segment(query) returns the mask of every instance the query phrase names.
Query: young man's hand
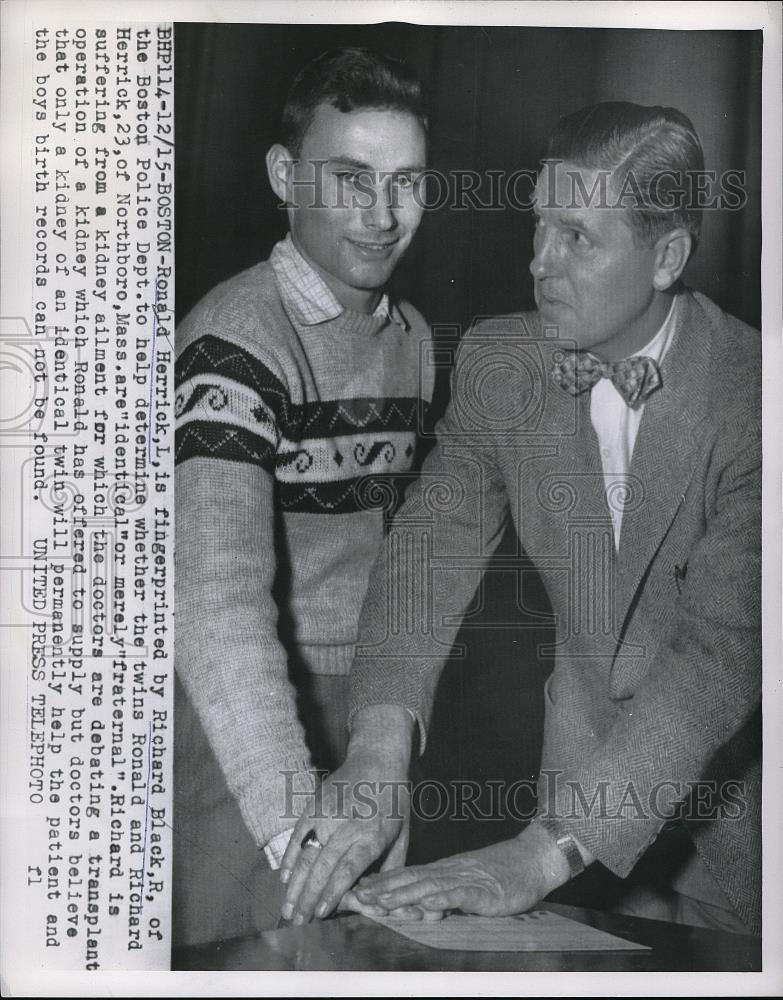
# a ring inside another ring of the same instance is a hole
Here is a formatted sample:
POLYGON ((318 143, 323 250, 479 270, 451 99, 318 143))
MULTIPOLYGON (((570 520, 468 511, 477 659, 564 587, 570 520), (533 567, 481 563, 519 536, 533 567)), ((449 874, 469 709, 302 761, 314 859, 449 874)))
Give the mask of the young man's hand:
POLYGON ((382 870, 404 865, 408 842, 410 795, 407 781, 413 720, 408 712, 395 706, 371 706, 355 715, 351 739, 345 763, 323 782, 295 827, 281 865, 281 879, 288 884, 281 916, 297 925, 315 918, 323 918, 333 911, 362 874, 378 859, 383 858, 382 870), (309 833, 314 835, 320 847, 306 844, 309 833))

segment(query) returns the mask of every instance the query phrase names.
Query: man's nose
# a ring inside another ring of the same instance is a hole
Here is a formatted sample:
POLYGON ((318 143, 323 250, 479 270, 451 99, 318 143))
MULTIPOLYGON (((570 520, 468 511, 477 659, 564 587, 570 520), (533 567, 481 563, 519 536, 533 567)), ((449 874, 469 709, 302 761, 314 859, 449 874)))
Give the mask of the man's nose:
POLYGON ((392 191, 384 185, 378 185, 374 188, 374 192, 371 205, 363 211, 363 224, 368 228, 384 231, 392 230, 397 224, 392 191))
POLYGON ((535 279, 539 280, 553 274, 556 269, 559 257, 558 250, 558 236, 552 227, 540 226, 536 231, 534 238, 534 256, 529 266, 529 270, 535 279))

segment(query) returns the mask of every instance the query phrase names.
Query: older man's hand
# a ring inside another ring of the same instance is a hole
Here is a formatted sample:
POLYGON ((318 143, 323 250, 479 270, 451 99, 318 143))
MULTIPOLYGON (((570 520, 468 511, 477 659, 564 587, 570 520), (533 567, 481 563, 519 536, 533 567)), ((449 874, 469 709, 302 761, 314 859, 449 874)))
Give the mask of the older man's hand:
POLYGON ((379 859, 383 858, 383 869, 404 865, 408 841, 409 817, 409 789, 407 781, 413 723, 409 713, 394 706, 370 706, 355 717, 351 741, 345 763, 323 782, 295 827, 281 865, 281 878, 288 885, 281 916, 298 924, 325 917, 335 909, 360 876, 379 859), (321 847, 306 846, 307 835, 312 831, 321 847))
POLYGON ((425 865, 383 872, 363 878, 354 890, 357 900, 367 907, 381 907, 388 912, 404 907, 416 906, 436 915, 455 909, 486 916, 510 915, 528 910, 570 878, 568 863, 549 833, 534 823, 515 839, 425 865))

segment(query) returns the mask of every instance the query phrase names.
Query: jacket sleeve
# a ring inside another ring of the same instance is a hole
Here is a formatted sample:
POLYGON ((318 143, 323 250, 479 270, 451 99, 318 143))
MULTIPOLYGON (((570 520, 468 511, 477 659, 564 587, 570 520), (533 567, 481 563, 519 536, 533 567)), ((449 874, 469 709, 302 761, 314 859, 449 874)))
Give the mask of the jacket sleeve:
POLYGON ((673 624, 659 643, 654 659, 624 712, 619 716, 593 754, 560 778, 560 787, 552 802, 558 822, 614 873, 625 878, 658 834, 667 818, 675 816, 691 785, 710 772, 710 765, 734 738, 741 741, 761 702, 761 595, 761 427, 756 419, 725 428, 713 442, 705 499, 705 531, 689 554, 687 571, 675 609, 673 624), (573 785, 579 786, 582 803, 592 803, 594 808, 574 810, 573 785))
POLYGON ((272 591, 276 567, 273 498, 277 419, 286 388, 269 368, 233 344, 209 335, 192 342, 177 361, 176 496, 176 667, 249 829, 260 846, 293 823, 284 817, 285 771, 302 772, 310 766, 304 735, 297 713, 294 688, 289 683, 287 657, 277 635, 277 608, 272 591))
POLYGON ((495 460, 492 440, 453 401, 435 428, 436 440, 396 515, 373 567, 359 623, 358 651, 351 670, 351 716, 369 704, 396 704, 409 709, 419 724, 420 752, 424 750, 437 682, 451 649, 465 611, 474 594, 483 571, 501 539, 509 513, 505 485, 495 460))

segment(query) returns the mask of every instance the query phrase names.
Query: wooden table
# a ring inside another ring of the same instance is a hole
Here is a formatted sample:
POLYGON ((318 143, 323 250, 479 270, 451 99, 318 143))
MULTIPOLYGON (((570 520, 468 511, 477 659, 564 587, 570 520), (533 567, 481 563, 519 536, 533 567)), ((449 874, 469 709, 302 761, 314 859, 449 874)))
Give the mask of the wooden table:
POLYGON ((432 949, 406 939, 361 916, 350 914, 296 928, 292 927, 208 946, 175 949, 171 964, 174 970, 379 971, 539 971, 643 972, 648 971, 761 971, 761 942, 758 938, 690 927, 555 904, 546 904, 542 907, 650 947, 652 951, 507 953, 455 952, 432 949))

